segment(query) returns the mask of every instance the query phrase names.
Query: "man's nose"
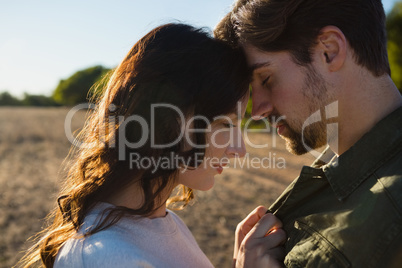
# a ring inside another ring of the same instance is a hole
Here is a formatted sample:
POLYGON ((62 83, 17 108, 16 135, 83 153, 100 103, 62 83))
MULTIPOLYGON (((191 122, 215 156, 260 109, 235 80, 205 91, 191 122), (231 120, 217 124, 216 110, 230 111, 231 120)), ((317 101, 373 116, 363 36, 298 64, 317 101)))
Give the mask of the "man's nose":
POLYGON ((273 109, 273 107, 272 103, 270 99, 269 93, 258 87, 261 87, 259 86, 253 86, 252 89, 251 93, 252 97, 252 111, 251 115, 254 120, 258 120, 268 116, 272 113, 273 109))

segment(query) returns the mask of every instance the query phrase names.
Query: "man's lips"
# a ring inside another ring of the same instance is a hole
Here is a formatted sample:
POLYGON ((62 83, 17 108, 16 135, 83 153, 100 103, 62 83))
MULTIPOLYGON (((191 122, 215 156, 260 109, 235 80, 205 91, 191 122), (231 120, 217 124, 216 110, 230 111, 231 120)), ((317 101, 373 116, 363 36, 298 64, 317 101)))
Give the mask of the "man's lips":
POLYGON ((277 132, 279 135, 283 135, 284 131, 286 127, 286 125, 284 124, 280 125, 278 125, 277 128, 277 132))
POLYGON ((253 119, 256 120, 264 119, 265 118, 271 126, 272 127, 277 129, 277 133, 282 136, 286 128, 287 124, 285 120, 286 117, 284 116, 280 116, 277 114, 274 115, 268 116, 253 116, 253 119), (256 118, 258 119, 255 119, 256 118))
POLYGON ((275 128, 277 128, 277 132, 279 135, 283 135, 284 132, 286 128, 286 123, 279 123, 275 125, 275 128))

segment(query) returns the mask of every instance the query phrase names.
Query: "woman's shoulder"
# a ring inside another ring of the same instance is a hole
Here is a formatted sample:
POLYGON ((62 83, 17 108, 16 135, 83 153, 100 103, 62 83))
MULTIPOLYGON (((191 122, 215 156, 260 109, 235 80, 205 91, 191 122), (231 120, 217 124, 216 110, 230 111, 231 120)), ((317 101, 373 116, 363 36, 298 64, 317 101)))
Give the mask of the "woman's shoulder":
POLYGON ((141 249, 137 247, 127 239, 122 236, 120 232, 116 232, 113 227, 86 237, 79 236, 69 239, 61 249, 57 256, 54 267, 129 267, 134 265, 136 267, 154 267, 146 262, 147 256, 141 249))
POLYGON ((185 230, 189 230, 187 226, 184 222, 177 214, 170 210, 167 210, 168 215, 177 227, 179 229, 182 231, 185 230))
POLYGON ((186 267, 179 260, 185 257, 191 256, 195 258, 200 258, 206 262, 207 260, 205 256, 199 248, 195 240, 190 231, 178 215, 168 209, 166 217, 150 219, 145 218, 141 219, 127 217, 123 218, 115 224, 105 229, 86 237, 82 236, 83 232, 98 222, 96 213, 87 216, 79 234, 68 240, 59 252, 56 259, 54 268, 69 267, 157 267, 166 266, 168 262, 173 267, 186 267), (194 251, 199 253, 194 256, 194 251))
POLYGON ((144 252, 133 237, 141 233, 141 225, 134 224, 138 230, 131 228, 127 230, 127 224, 121 221, 105 229, 88 236, 83 236, 86 232, 99 224, 101 219, 102 210, 94 210, 85 217, 85 220, 78 233, 73 237, 67 240, 57 255, 55 263, 55 267, 127 267, 133 266, 138 267, 154 267, 147 264, 146 260, 148 256, 144 252))

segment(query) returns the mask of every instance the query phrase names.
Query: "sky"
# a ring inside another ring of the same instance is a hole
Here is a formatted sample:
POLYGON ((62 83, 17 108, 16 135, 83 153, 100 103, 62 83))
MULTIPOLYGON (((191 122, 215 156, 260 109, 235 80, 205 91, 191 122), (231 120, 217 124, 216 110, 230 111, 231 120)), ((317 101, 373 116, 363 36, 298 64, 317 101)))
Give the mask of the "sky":
MULTIPOLYGON (((133 44, 149 31, 160 24, 178 21, 191 24, 195 26, 213 28, 226 13, 230 11, 233 0, 116 0, 112 1, 98 0, 57 0, 18 0, 12 1, 0 0, 0 92, 7 91, 15 96, 22 97, 23 93, 51 95, 61 79, 66 79, 76 71, 97 65, 113 68, 122 60, 133 44)), ((397 0, 383 0, 384 7, 387 13, 397 0)))

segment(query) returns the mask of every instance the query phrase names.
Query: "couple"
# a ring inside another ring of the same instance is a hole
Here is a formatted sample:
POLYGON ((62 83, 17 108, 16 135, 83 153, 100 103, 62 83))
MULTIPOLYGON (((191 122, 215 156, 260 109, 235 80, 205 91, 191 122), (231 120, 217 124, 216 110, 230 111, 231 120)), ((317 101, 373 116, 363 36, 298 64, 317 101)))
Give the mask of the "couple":
POLYGON ((215 40, 201 30, 180 24, 167 24, 153 30, 136 43, 112 75, 94 113, 83 131, 82 137, 86 143, 98 143, 95 147, 79 148, 61 191, 57 207, 53 213, 55 223, 42 232, 42 239, 34 246, 21 263, 29 266, 41 262, 47 267, 210 267, 211 263, 201 251, 187 227, 167 206, 170 202, 185 205, 193 198, 193 190, 208 190, 214 185, 214 176, 222 172, 224 164, 211 161, 245 155, 245 147, 241 136, 239 115, 244 116, 251 86, 254 118, 266 118, 277 127, 279 135, 286 140, 290 152, 302 154, 328 144, 327 148, 311 167, 304 166, 298 177, 268 210, 258 206, 236 228, 233 267, 396 267, 402 263, 402 108, 402 97, 391 80, 386 48, 384 9, 380 0, 239 0, 231 12, 215 27, 215 40), (180 164, 162 168, 130 166, 130 156, 133 152, 151 160, 172 155, 185 160, 180 164), (180 119, 172 109, 158 109, 151 113, 152 105, 164 103, 177 107, 186 117, 180 119), (174 187, 182 185, 182 195, 169 198, 174 187), (152 131, 155 144, 172 144, 167 148, 159 148, 149 139, 152 131), (147 129, 152 116, 156 119, 154 129, 147 129), (174 142, 181 133, 186 133, 180 142, 174 142), (120 122, 109 118, 124 118, 120 122))

